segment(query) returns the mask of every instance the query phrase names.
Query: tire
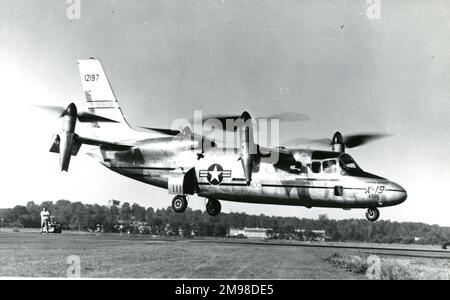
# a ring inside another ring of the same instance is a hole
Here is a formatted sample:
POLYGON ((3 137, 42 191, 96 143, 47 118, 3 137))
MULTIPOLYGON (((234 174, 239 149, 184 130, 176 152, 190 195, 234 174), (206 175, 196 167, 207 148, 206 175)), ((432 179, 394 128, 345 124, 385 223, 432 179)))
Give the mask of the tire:
POLYGON ((219 201, 215 199, 209 199, 206 205, 206 210, 209 215, 213 216, 217 216, 221 211, 221 205, 219 201))
POLYGON ((179 213, 183 213, 186 209, 188 205, 186 197, 181 195, 177 195, 179 196, 175 196, 172 201, 172 207, 175 212, 179 213))
POLYGON ((379 210, 376 208, 369 208, 366 213, 366 217, 369 221, 373 222, 377 221, 380 215, 379 210))

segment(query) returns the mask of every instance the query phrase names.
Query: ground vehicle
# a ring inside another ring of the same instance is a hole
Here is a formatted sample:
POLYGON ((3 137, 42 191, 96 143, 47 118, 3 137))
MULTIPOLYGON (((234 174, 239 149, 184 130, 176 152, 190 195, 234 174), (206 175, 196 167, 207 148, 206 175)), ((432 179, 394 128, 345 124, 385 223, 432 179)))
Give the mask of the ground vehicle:
POLYGON ((61 224, 57 222, 55 217, 51 216, 49 220, 48 227, 49 233, 60 233, 62 232, 62 228, 61 224))

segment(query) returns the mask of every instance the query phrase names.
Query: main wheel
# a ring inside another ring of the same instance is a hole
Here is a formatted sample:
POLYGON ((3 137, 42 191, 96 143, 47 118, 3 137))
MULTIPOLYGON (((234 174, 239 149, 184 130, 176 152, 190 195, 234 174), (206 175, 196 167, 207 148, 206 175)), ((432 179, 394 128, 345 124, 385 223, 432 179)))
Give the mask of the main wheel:
POLYGON ((221 209, 221 205, 219 201, 215 199, 208 199, 206 206, 207 213, 212 216, 216 216, 220 213, 221 209))
POLYGON ((178 195, 174 197, 172 201, 172 207, 175 212, 179 213, 183 213, 186 209, 188 204, 187 201, 186 196, 180 195, 178 195))
POLYGON ((380 215, 379 210, 376 208, 369 208, 366 213, 366 218, 370 221, 372 222, 377 221, 380 215))

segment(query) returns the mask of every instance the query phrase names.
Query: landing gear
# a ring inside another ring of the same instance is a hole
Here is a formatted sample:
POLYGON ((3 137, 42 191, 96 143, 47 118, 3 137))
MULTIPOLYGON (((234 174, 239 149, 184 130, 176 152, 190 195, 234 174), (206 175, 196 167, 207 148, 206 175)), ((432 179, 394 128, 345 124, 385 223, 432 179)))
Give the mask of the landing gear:
POLYGON ((220 213, 221 209, 221 205, 219 201, 215 199, 208 199, 206 206, 206 210, 208 214, 212 216, 216 216, 220 213))
POLYGON ((379 210, 376 208, 369 208, 366 213, 366 217, 369 221, 373 222, 377 221, 380 215, 379 210))
POLYGON ((178 195, 174 197, 172 201, 172 207, 175 212, 179 213, 183 213, 186 209, 188 204, 186 196, 182 195, 178 195))

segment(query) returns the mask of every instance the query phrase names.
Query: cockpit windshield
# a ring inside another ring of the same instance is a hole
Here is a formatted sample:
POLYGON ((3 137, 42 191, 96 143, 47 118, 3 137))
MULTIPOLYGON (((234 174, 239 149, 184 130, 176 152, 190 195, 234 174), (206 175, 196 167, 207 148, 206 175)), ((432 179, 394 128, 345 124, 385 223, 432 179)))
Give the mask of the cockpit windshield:
POLYGON ((362 170, 353 159, 350 155, 346 154, 342 154, 339 158, 339 163, 341 170, 342 174, 351 174, 363 172, 362 170))

